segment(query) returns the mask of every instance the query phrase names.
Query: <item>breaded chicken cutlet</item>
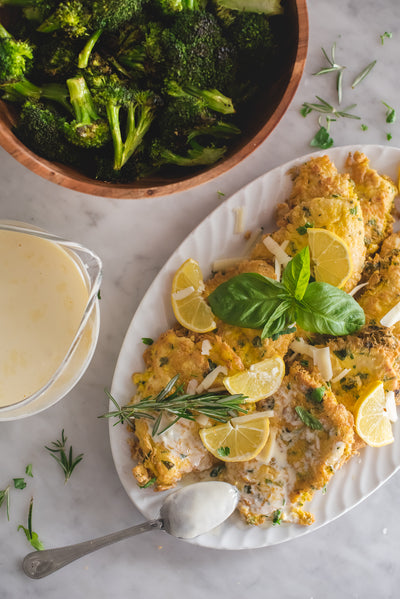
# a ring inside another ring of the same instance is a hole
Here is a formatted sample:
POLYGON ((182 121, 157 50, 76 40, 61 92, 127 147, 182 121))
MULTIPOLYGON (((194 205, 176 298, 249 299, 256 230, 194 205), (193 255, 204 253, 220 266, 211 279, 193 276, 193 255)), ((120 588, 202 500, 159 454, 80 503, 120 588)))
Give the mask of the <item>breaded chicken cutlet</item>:
POLYGON ((353 424, 353 417, 349 411, 337 401, 334 395, 316 370, 309 372, 296 361, 291 367, 280 388, 273 396, 262 402, 261 408, 273 408, 273 415, 270 420, 272 442, 265 456, 265 451, 249 462, 228 463, 221 476, 225 480, 237 486, 241 492, 239 510, 250 524, 260 524, 267 520, 273 520, 278 510, 282 521, 310 524, 314 519, 311 514, 303 510, 304 503, 310 500, 315 490, 322 489, 329 481, 334 474, 352 454, 354 441, 353 424), (306 417, 312 422, 312 426, 307 425, 304 421, 306 417), (299 416, 299 412, 305 414, 304 420, 299 416), (314 394, 315 390, 322 390, 319 394, 314 394))

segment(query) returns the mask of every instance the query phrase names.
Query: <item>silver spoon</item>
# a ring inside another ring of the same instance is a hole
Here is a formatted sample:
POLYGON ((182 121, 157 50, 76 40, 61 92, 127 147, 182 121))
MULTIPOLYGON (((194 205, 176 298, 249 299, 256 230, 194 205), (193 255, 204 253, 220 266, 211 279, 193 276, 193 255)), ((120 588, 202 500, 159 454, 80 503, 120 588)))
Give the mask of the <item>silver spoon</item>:
POLYGON ((218 481, 208 481, 189 485, 168 495, 161 508, 159 518, 113 533, 91 540, 68 546, 29 553, 22 562, 23 571, 28 577, 36 579, 45 577, 75 560, 99 549, 135 535, 155 529, 164 530, 175 537, 185 539, 194 538, 211 530, 226 520, 234 511, 238 503, 239 493, 235 487, 227 483, 218 481))

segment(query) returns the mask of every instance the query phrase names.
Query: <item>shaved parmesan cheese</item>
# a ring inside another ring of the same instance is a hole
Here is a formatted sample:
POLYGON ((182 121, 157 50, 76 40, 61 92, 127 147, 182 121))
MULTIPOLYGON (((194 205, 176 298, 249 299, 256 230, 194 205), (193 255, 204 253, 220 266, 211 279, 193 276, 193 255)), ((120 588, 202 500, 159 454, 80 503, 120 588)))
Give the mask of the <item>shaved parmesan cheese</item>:
POLYGON ((381 326, 390 327, 397 323, 400 319, 400 302, 398 302, 395 306, 384 315, 380 321, 381 326))
POLYGON ((291 258, 273 238, 268 236, 263 239, 264 246, 277 258, 277 260, 285 267, 291 259, 291 258))
POLYGON ((314 358, 313 356, 315 366, 319 369, 321 375, 324 380, 328 381, 332 378, 333 374, 332 370, 331 357, 329 347, 325 347, 321 348, 313 348, 314 358))
POLYGON ((289 243, 289 240, 284 240, 280 246, 282 249, 282 250, 286 250, 287 247, 289 243))
POLYGON ((345 368, 347 369, 344 369, 335 377, 331 379, 331 382, 334 383, 338 382, 348 374, 352 370, 349 368, 345 368))
POLYGON ((196 418, 197 423, 202 427, 204 427, 208 425, 210 421, 209 417, 203 414, 199 414, 196 418))
POLYGON ((274 265, 276 280, 279 281, 281 280, 281 265, 279 261, 278 261, 276 257, 274 260, 274 265))
POLYGON ((189 287, 179 290, 173 293, 172 295, 175 300, 178 301, 182 300, 191 295, 195 290, 193 286, 189 286, 189 287))
POLYGON ((188 395, 192 395, 195 394, 198 386, 198 381, 195 379, 191 379, 188 383, 187 387, 186 392, 188 395))
POLYGON ((224 366, 218 366, 210 372, 199 385, 196 392, 199 393, 210 388, 220 373, 227 375, 227 368, 224 366))
POLYGON ((229 269, 233 268, 239 264, 243 259, 242 257, 235 257, 231 258, 225 258, 219 259, 213 262, 212 269, 215 272, 221 271, 225 271, 229 269))
POLYGON ((314 359, 314 347, 308 344, 301 338, 298 340, 293 340, 289 347, 292 350, 298 353, 304 354, 314 359))
POLYGON ((393 391, 389 391, 387 392, 386 393, 386 410, 388 417, 391 422, 394 422, 398 420, 398 418, 395 400, 395 395, 393 391))
POLYGON ((239 208, 234 208, 233 210, 235 214, 235 220, 234 233, 236 234, 243 233, 244 229, 244 224, 243 226, 244 218, 244 208, 242 207, 237 207, 239 208))
POLYGON ((201 353, 202 355, 206 355, 208 356, 212 347, 212 346, 209 340, 208 339, 204 339, 202 343, 201 353))
POLYGON ((353 297, 358 291, 367 285, 368 285, 368 282, 366 282, 358 285, 351 290, 348 294, 353 297))

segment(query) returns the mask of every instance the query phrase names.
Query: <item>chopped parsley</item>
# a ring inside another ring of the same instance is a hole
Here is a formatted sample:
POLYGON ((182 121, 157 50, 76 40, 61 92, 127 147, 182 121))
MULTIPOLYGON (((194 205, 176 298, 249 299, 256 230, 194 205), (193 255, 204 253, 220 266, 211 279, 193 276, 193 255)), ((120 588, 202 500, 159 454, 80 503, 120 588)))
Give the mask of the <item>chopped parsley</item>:
POLYGON ((219 447, 217 451, 217 452, 221 457, 225 457, 230 455, 230 448, 227 446, 223 447, 219 447))
POLYGON ((311 223, 307 222, 303 225, 298 227, 296 230, 300 235, 304 235, 307 233, 307 229, 309 228, 313 228, 315 226, 311 223))
POLYGON ((323 430, 323 426, 321 422, 307 410, 301 406, 295 406, 295 410, 302 422, 312 430, 323 430))
POLYGON ((282 514, 281 510, 279 509, 278 509, 274 511, 272 515, 272 523, 275 527, 275 525, 280 525, 282 520, 281 516, 282 514))
POLYGON ((154 342, 155 341, 151 338, 144 337, 141 339, 143 344, 148 345, 152 345, 154 342))

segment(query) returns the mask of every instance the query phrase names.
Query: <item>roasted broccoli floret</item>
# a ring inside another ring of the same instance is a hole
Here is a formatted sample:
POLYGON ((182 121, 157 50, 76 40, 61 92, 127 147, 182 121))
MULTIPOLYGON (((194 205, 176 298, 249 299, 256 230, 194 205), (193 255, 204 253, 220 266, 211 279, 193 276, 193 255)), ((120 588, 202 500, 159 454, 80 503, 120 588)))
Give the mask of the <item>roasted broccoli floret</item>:
POLYGON ((161 42, 164 49, 165 61, 168 66, 168 76, 181 84, 189 83, 203 88, 212 87, 228 91, 235 77, 236 68, 235 55, 232 45, 226 40, 216 19, 211 13, 198 11, 185 11, 176 15, 170 28, 163 32, 161 42))
POLYGON ((37 154, 51 161, 57 161, 71 165, 78 166, 82 161, 82 155, 79 150, 67 141, 63 133, 63 127, 66 120, 56 112, 53 108, 46 106, 42 103, 28 100, 24 103, 15 132, 18 138, 37 154))
POLYGON ((261 13, 270 16, 279 15, 283 14, 283 8, 281 4, 281 0, 214 0, 219 16, 228 24, 236 17, 235 13, 247 11, 253 13, 261 13))
POLYGON ((0 6, 15 6, 23 9, 23 13, 26 19, 41 22, 58 6, 58 0, 0 0, 0 6))
POLYGON ((191 167, 203 165, 211 165, 220 159, 225 153, 227 148, 225 146, 219 148, 212 146, 204 147, 194 142, 191 143, 186 155, 180 155, 165 147, 159 140, 155 140, 152 145, 151 152, 151 156, 155 164, 159 166, 166 164, 172 164, 178 166, 191 167))
POLYGON ((176 13, 186 10, 200 10, 204 9, 207 3, 207 0, 155 0, 154 4, 156 8, 160 10, 163 14, 168 15, 173 15, 176 13))
POLYGON ((121 37, 121 41, 117 57, 118 62, 124 66, 131 73, 138 75, 146 75, 147 79, 151 79, 153 87, 157 84, 157 80, 162 78, 164 74, 165 64, 165 60, 164 49, 161 43, 162 36, 165 29, 161 23, 150 21, 150 22, 130 27, 126 35, 121 37))
POLYGON ((74 110, 75 118, 72 122, 65 122, 63 128, 65 135, 70 142, 76 145, 87 148, 98 148, 103 146, 111 139, 109 127, 107 121, 100 118, 95 107, 91 94, 84 78, 82 77, 77 77, 66 80, 70 95, 70 101, 74 110))
POLYGON ((153 92, 133 89, 129 88, 121 83, 117 77, 110 77, 105 81, 105 85, 97 90, 95 101, 103 105, 107 116, 114 147, 114 170, 119 171, 140 146, 154 118, 159 99, 153 92), (123 139, 122 124, 125 120, 125 135, 123 139))
POLYGON ((0 23, 0 85, 16 82, 22 79, 32 66, 33 52, 33 48, 29 42, 15 40, 0 23))
POLYGON ((90 32, 89 25, 91 17, 91 13, 85 3, 78 0, 69 0, 59 3, 55 11, 48 16, 45 21, 41 23, 37 30, 43 33, 50 33, 61 30, 66 36, 73 38, 79 38, 84 37, 90 32))
POLYGON ((223 95, 219 90, 213 89, 201 89, 192 85, 188 84, 181 86, 175 81, 167 81, 165 89, 166 93, 174 97, 185 97, 190 96, 203 102, 206 107, 217 112, 224 114, 233 114, 235 111, 231 98, 223 95))
POLYGON ((34 75, 42 80, 48 80, 60 82, 65 82, 66 79, 74 75, 76 71, 79 49, 75 40, 67 39, 58 37, 46 36, 43 42, 36 49, 34 56, 34 75))

